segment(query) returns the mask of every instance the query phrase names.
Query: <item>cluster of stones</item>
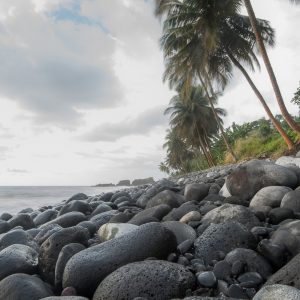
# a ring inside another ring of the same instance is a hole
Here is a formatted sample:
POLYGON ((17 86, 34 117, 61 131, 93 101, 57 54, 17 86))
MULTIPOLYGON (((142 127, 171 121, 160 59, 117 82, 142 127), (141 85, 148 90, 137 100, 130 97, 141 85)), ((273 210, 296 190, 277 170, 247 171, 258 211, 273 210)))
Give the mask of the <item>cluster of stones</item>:
POLYGON ((256 160, 190 175, 174 180, 162 180, 157 183, 91 197, 80 193, 56 206, 43 207, 38 210, 26 209, 13 216, 4 212, 0 218, 0 300, 36 300, 40 299, 57 300, 148 300, 152 299, 163 300, 174 299, 197 300, 213 299, 300 300, 300 169, 289 157, 288 164, 278 161, 281 165, 265 160, 256 160))

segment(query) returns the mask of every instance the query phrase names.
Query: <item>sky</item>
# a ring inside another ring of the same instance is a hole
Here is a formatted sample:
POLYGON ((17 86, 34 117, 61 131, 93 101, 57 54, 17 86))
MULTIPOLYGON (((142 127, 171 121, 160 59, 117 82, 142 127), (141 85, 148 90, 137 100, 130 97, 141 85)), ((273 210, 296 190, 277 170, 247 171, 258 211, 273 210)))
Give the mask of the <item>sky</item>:
MULTIPOLYGON (((161 34, 161 23, 153 16, 153 0, 0 0, 0 185, 90 185, 98 183, 116 183, 120 180, 150 177, 157 179, 166 176, 159 171, 158 166, 165 156, 165 151, 162 147, 169 119, 162 114, 174 94, 162 80, 164 69, 163 56, 159 46, 159 38, 161 34)), ((293 6, 286 0, 252 0, 257 16, 269 20, 276 30, 277 46, 268 52, 290 113, 298 114, 298 108, 289 103, 300 82, 300 42, 298 30, 300 26, 300 6, 293 6)), ((241 123, 265 116, 263 109, 240 73, 236 70, 233 79, 219 100, 219 106, 228 110, 224 125, 229 126, 232 122, 241 123)), ((275 114, 279 112, 266 72, 262 66, 261 72, 251 74, 275 114)))

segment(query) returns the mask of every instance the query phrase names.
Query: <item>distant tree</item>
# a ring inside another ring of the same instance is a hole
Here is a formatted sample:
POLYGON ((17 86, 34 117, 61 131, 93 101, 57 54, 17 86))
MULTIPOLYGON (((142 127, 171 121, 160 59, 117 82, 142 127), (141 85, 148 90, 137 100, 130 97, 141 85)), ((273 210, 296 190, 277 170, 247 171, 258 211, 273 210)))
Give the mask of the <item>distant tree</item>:
POLYGON ((290 101, 293 103, 299 106, 300 106, 300 85, 294 95, 293 99, 290 101))

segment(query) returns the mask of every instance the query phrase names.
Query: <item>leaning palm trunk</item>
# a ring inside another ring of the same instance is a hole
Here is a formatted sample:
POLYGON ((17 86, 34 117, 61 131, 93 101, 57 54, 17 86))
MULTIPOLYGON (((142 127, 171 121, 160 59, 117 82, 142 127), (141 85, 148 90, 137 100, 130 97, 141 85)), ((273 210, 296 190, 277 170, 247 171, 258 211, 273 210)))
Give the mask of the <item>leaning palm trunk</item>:
POLYGON ((263 106, 268 116, 271 120, 274 126, 280 134, 286 143, 288 147, 289 151, 290 150, 294 149, 294 145, 293 143, 281 126, 279 122, 274 116, 267 104, 264 98, 257 88, 254 83, 245 69, 238 61, 233 55, 230 51, 226 50, 229 57, 234 64, 242 73, 245 77, 254 92, 263 106))
POLYGON ((227 149, 230 153, 235 162, 237 162, 237 158, 231 146, 228 141, 226 134, 222 125, 215 110, 215 108, 212 101, 206 86, 203 80, 199 71, 198 72, 198 76, 201 83, 205 91, 207 99, 211 107, 216 121, 221 132, 221 134, 227 149))
POLYGON ((211 150, 211 148, 207 134, 208 133, 205 133, 204 138, 204 142, 207 149, 208 154, 210 158, 213 163, 213 166, 215 166, 215 164, 213 156, 211 150))
POLYGON ((260 51, 269 75, 276 97, 279 106, 283 116, 286 121, 291 128, 300 136, 300 126, 297 124, 289 113, 285 105, 279 86, 274 72, 269 58, 267 52, 261 35, 258 29, 256 17, 250 0, 244 0, 244 1, 249 17, 257 42, 260 51))

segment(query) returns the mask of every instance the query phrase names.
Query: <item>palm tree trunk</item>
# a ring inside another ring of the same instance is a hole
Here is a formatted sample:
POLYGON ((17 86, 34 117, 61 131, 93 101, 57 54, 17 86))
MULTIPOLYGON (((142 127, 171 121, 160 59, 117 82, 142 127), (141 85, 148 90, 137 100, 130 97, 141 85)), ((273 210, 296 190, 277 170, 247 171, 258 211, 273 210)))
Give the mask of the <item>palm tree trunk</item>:
POLYGON ((204 138, 204 142, 207 148, 208 154, 210 158, 213 163, 213 166, 215 166, 215 164, 212 153, 211 154, 211 149, 208 138, 207 134, 205 132, 204 138))
POLYGON ((244 0, 245 6, 247 10, 249 17, 258 45, 260 51, 269 75, 276 97, 279 106, 283 116, 290 127, 300 136, 300 126, 297 124, 289 113, 285 105, 279 86, 268 55, 262 38, 258 28, 257 23, 256 17, 250 0, 244 0))
POLYGON ((228 141, 226 134, 217 114, 214 106, 212 101, 205 84, 203 80, 199 71, 198 72, 198 76, 203 87, 205 91, 206 95, 206 97, 211 107, 216 121, 221 132, 221 134, 227 149, 230 153, 235 162, 237 162, 237 158, 231 146, 228 141))
POLYGON ((280 134, 286 143, 288 147, 289 151, 290 150, 294 149, 294 145, 292 141, 288 136, 281 126, 277 119, 274 116, 267 104, 264 98, 254 83, 245 69, 238 61, 233 55, 230 51, 226 50, 229 57, 234 64, 242 73, 245 77, 254 92, 263 106, 268 116, 271 120, 274 126, 280 134))

